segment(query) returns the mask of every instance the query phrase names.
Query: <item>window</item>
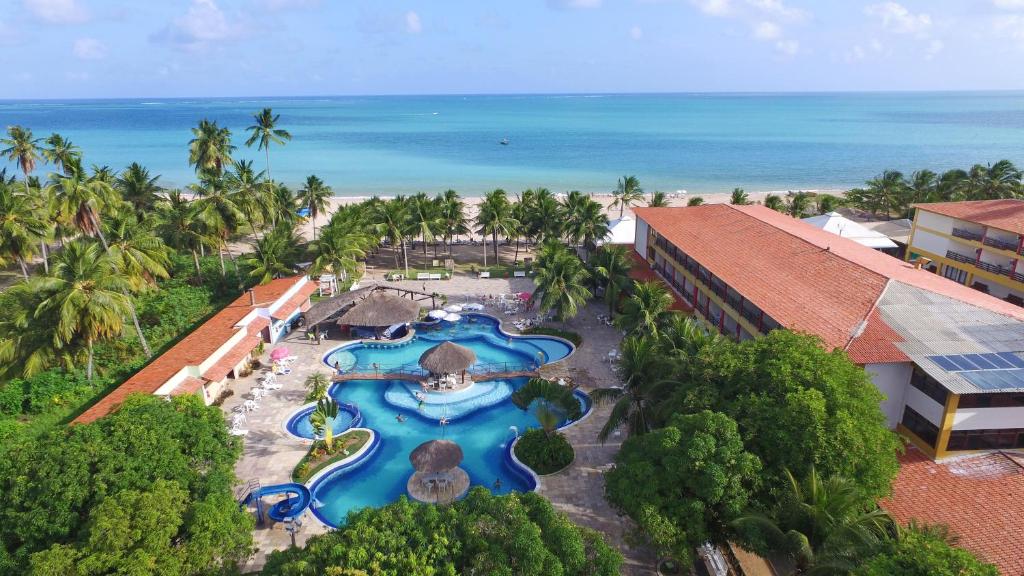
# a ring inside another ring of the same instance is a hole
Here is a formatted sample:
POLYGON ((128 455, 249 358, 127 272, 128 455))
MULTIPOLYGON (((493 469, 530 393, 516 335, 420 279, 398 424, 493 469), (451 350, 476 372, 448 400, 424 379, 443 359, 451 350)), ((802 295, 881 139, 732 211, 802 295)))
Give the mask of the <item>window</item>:
POLYGON ((914 387, 941 405, 945 406, 948 393, 948 391, 935 380, 915 366, 910 383, 914 387))
POLYGON ((969 394, 961 395, 959 399, 958 408, 991 408, 1014 407, 1024 407, 1024 393, 997 393, 995 394, 969 394))
POLYGON ((951 431, 947 446, 947 450, 973 450, 1006 449, 1024 448, 1024 429, 990 429, 984 430, 951 431))
POLYGON ((905 407, 901 424, 919 438, 930 446, 934 448, 937 440, 938 432, 938 427, 930 422, 918 413, 909 407, 905 407))
POLYGON ((942 275, 947 278, 961 284, 964 284, 967 278, 968 273, 964 270, 948 265, 944 265, 942 271, 942 275))

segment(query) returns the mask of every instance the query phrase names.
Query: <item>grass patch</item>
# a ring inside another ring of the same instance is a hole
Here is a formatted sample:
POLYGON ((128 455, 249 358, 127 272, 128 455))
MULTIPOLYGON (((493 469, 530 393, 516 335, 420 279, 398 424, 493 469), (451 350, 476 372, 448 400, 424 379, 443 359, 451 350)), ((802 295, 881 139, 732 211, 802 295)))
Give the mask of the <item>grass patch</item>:
POLYGON ((351 455, 363 447, 370 438, 370 433, 365 430, 350 430, 334 438, 332 450, 328 452, 322 441, 315 442, 308 453, 300 461, 293 470, 292 476, 293 482, 304 483, 317 473, 326 467, 351 455))
POLYGON ((582 344, 583 340, 582 336, 575 332, 547 327, 533 327, 535 328, 530 328, 523 332, 523 334, 530 335, 543 335, 559 337, 572 342, 577 348, 582 344))

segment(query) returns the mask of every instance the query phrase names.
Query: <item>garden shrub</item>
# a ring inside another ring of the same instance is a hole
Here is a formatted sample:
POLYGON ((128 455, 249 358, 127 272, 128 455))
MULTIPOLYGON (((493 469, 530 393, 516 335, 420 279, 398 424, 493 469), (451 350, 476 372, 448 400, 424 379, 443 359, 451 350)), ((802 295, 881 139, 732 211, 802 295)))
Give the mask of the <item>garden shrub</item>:
POLYGON ((515 455, 523 463, 528 466, 537 474, 550 474, 563 469, 574 460, 574 450, 563 434, 556 432, 549 435, 543 429, 530 429, 521 436, 515 447, 515 455))

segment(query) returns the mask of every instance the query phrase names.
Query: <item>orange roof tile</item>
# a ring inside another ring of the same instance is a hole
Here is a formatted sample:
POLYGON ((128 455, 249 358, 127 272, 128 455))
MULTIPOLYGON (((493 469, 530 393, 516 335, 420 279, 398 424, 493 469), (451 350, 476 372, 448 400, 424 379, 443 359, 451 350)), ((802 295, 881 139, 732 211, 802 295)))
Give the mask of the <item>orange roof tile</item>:
POLYGON ((1024 234, 1024 200, 1012 199, 989 200, 914 204, 914 207, 926 211, 999 229, 1018 234, 1024 234))
POLYGON ((183 380, 171 393, 171 396, 179 396, 189 394, 194 394, 200 391, 202 388, 208 381, 200 378, 188 377, 183 380))
MULTIPOLYGON (((636 208, 635 214, 668 240, 691 256, 785 327, 817 335, 830 348, 847 348, 856 335, 876 340, 886 331, 862 327, 890 281, 897 281, 1023 320, 1024 309, 969 288, 847 239, 759 205, 742 206, 711 204, 684 208, 636 208)), ((868 345, 856 348, 861 363, 882 362, 896 354, 889 348, 876 357, 868 345)))
POLYGON ((938 462, 933 461, 911 445, 900 459, 901 467, 893 485, 893 495, 880 503, 898 522, 906 524, 912 519, 929 524, 945 524, 958 538, 958 544, 997 566, 1004 576, 1021 576, 1024 572, 1024 527, 1019 520, 1024 517, 1024 467, 1002 454, 982 454, 938 462))
POLYGON ((309 302, 309 298, 311 294, 317 291, 316 283, 308 282, 286 301, 271 314, 272 318, 285 319, 297 308, 308 308, 309 302))
POLYGON ((237 330, 235 326, 253 310, 252 299, 256 302, 256 307, 266 307, 282 297, 303 277, 299 276, 272 280, 269 284, 254 287, 251 295, 247 293, 240 296, 163 354, 155 359, 75 419, 74 423, 88 423, 106 415, 112 411, 131 393, 152 394, 185 366, 197 366, 217 351, 237 330))
POLYGON ((910 362, 909 357, 896 345, 904 339, 890 327, 882 318, 877 310, 873 310, 870 314, 865 328, 862 334, 850 342, 846 350, 851 360, 858 364, 910 362))

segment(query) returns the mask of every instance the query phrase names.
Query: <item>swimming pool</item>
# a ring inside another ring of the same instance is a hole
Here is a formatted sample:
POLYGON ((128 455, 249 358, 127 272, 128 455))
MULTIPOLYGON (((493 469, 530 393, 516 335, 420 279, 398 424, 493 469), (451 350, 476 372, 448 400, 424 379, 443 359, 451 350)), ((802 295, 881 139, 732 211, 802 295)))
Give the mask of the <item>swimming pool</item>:
MULTIPOLYGON (((314 430, 310 418, 316 407, 316 403, 310 403, 299 408, 288 417, 285 422, 285 429, 294 436, 307 440, 319 439, 314 430)), ((354 405, 346 404, 339 404, 338 415, 330 421, 332 434, 339 435, 350 428, 360 426, 362 419, 360 412, 354 405)))
MULTIPOLYGON (((339 402, 357 406, 362 419, 361 426, 376 431, 378 444, 362 462, 323 475, 311 484, 314 514, 327 525, 334 526, 344 523, 348 512, 368 506, 378 507, 393 502, 406 493, 406 484, 413 470, 409 460, 410 452, 425 441, 443 438, 457 442, 463 450, 464 458, 461 467, 468 473, 472 486, 485 486, 498 494, 535 489, 534 479, 509 460, 506 450, 517 433, 539 426, 532 410, 523 411, 513 405, 509 396, 528 381, 526 377, 478 381, 467 389, 449 393, 433 393, 421 404, 415 394, 420 386, 407 380, 353 380, 334 384, 329 394, 339 402), (404 421, 397 421, 398 414, 404 415, 404 421)), ((352 355, 352 366, 376 362, 383 366, 409 365, 416 362, 422 352, 444 340, 452 340, 474 349, 479 363, 532 361, 542 363, 563 359, 574 351, 573 345, 556 338, 510 336, 500 331, 498 320, 484 315, 472 315, 457 323, 417 325, 414 338, 399 344, 353 344, 331 352, 323 360, 331 367, 342 353, 352 355)), ((589 397, 579 392, 578 398, 585 413, 590 407, 589 397)))

